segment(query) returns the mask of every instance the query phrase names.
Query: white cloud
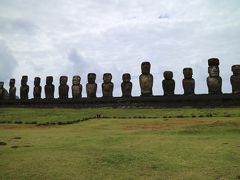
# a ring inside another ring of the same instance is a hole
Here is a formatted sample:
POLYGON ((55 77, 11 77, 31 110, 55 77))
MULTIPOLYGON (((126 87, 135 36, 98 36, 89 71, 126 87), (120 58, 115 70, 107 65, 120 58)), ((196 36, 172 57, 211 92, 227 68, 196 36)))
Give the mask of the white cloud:
MULTIPOLYGON (((64 0, 39 1, 15 0, 11 1, 1 0, 0 12, 0 37, 8 49, 9 56, 15 57, 8 61, 10 65, 15 60, 19 65, 11 72, 6 72, 6 76, 1 76, 5 82, 13 74, 19 82, 22 74, 29 75, 31 90, 34 77, 38 76, 42 77, 42 87, 45 83, 45 76, 53 74, 55 86, 58 87, 58 78, 62 75, 68 75, 70 87, 72 75, 81 74, 85 94, 86 77, 88 72, 97 72, 98 96, 101 96, 102 73, 111 71, 115 85, 114 96, 121 95, 120 85, 122 73, 127 72, 131 73, 133 83, 133 95, 140 95, 138 77, 140 73, 141 61, 148 60, 152 63, 152 73, 154 77, 154 95, 163 94, 161 85, 163 71, 172 69, 176 83, 176 93, 182 93, 181 81, 183 77, 182 69, 189 66, 193 68, 197 93, 207 93, 206 76, 207 78, 207 59, 213 57, 219 57, 221 74, 223 81, 223 91, 228 94, 231 90, 229 79, 231 75, 231 65, 239 63, 240 26, 240 4, 238 0, 223 1, 225 0, 194 1, 188 0, 179 1, 175 0, 153 0, 149 1, 143 0, 107 0, 101 1, 93 0, 89 1, 75 0, 62 1, 64 0)), ((0 53, 0 61, 3 61, 3 55, 0 53)))
POLYGON ((8 89, 8 87, 9 79, 12 78, 13 72, 17 67, 18 65, 16 60, 9 49, 4 41, 0 40, 0 57, 1 61, 0 70, 0 76, 1 80, 0 81, 4 81, 5 85, 5 88, 8 89))

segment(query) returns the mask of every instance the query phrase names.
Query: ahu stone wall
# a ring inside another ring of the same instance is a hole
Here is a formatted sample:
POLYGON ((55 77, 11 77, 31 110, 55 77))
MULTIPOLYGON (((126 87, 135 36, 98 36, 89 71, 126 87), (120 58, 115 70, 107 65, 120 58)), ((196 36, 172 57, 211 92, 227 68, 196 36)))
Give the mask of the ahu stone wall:
MULTIPOLYGON (((96 96, 97 88, 101 88, 102 92, 102 97, 99 98, 104 100, 103 104, 107 104, 106 102, 112 101, 112 106, 115 103, 121 104, 121 99, 129 102, 135 99, 140 104, 148 98, 148 102, 160 101, 161 96, 166 98, 161 100, 166 104, 167 103, 167 99, 172 100, 179 98, 179 96, 183 96, 182 100, 193 99, 203 95, 195 95, 195 84, 197 83, 192 77, 193 73, 193 69, 189 67, 183 68, 183 73, 184 77, 182 81, 182 87, 184 91, 184 95, 175 95, 175 82, 172 71, 165 71, 163 74, 164 80, 162 81, 163 95, 158 96, 154 96, 152 91, 154 78, 151 72, 151 66, 150 62, 142 62, 141 67, 141 74, 139 75, 140 97, 132 97, 132 87, 131 76, 128 72, 122 75, 122 81, 121 85, 122 97, 113 97, 114 85, 112 81, 112 73, 103 73, 103 81, 101 87, 98 87, 96 83, 96 73, 89 73, 87 76, 88 81, 86 85, 81 85, 81 77, 78 75, 73 76, 71 86, 68 85, 69 78, 66 76, 61 76, 59 79, 59 85, 53 85, 53 76, 47 76, 46 78, 44 87, 42 87, 43 81, 38 77, 34 77, 34 87, 29 87, 28 82, 28 76, 22 76, 20 88, 15 88, 15 79, 10 79, 9 84, 9 90, 7 91, 4 87, 4 83, 0 82, 0 106, 9 105, 14 105, 33 104, 31 105, 45 103, 45 105, 52 104, 59 104, 56 102, 64 102, 61 104, 73 104, 77 102, 80 103, 79 106, 83 103, 87 103, 90 107, 92 102, 100 102, 96 96), (87 97, 82 97, 82 92, 83 86, 86 86, 86 91, 87 97), (33 99, 29 99, 29 88, 33 88, 33 99), (16 99, 16 91, 19 89, 20 93, 20 99, 16 99), (58 87, 58 97, 54 97, 55 92, 58 87), (44 90, 44 97, 40 96, 44 90), (72 94, 72 98, 68 98, 70 93, 72 94), (116 103, 116 99, 120 99, 116 103)), ((213 98, 213 95, 217 96, 221 99, 225 96, 222 92, 222 80, 219 69, 219 59, 215 58, 208 59, 208 77, 206 77, 206 85, 208 88, 208 98, 213 98)), ((232 92, 230 95, 234 95, 238 98, 240 95, 240 65, 233 65, 231 71, 232 69, 233 76, 229 77, 232 88, 232 92)))

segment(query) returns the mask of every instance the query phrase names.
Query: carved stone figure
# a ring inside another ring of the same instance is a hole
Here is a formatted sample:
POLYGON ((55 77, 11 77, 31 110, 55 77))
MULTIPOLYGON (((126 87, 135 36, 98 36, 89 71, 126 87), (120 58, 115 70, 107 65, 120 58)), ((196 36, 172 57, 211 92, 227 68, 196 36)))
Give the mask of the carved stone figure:
POLYGON ((232 75, 230 80, 231 80, 232 89, 232 93, 235 94, 240 94, 240 64, 238 65, 233 65, 232 68, 233 75, 232 75))
POLYGON ((132 82, 130 82, 131 78, 131 75, 128 73, 126 73, 122 75, 122 78, 123 82, 121 83, 122 97, 131 97, 132 87, 132 82))
POLYGON ((5 100, 9 99, 9 95, 7 91, 4 87, 4 82, 0 82, 0 99, 4 99, 5 100))
POLYGON ((0 99, 3 99, 4 97, 4 82, 0 82, 0 99))
POLYGON ((15 83, 15 79, 10 79, 9 84, 10 88, 9 89, 9 98, 13 100, 16 99, 16 90, 15 83))
POLYGON ((208 60, 208 65, 209 65, 208 69, 209 77, 207 77, 207 82, 209 94, 222 94, 222 79, 219 75, 219 59, 216 58, 212 58, 208 60))
POLYGON ((46 78, 45 93, 45 97, 48 99, 54 98, 54 96, 55 86, 51 83, 53 83, 53 77, 51 76, 47 76, 46 78))
POLYGON ((77 76, 73 76, 72 83, 73 84, 72 87, 72 96, 74 99, 81 98, 82 96, 82 85, 80 84, 81 78, 82 77, 75 75, 77 76))
POLYGON ((105 73, 103 76, 103 80, 104 82, 102 84, 102 89, 103 97, 113 97, 113 90, 114 84, 110 81, 112 80, 112 76, 111 73, 105 73))
POLYGON ((34 86, 33 93, 34 99, 40 99, 41 97, 42 87, 40 86, 41 80, 39 77, 35 77, 34 82, 34 86))
POLYGON ((143 62, 141 65, 142 74, 139 76, 139 80, 141 91, 141 96, 152 96, 153 79, 153 77, 151 73, 150 75, 150 70, 151 64, 148 62, 143 62))
POLYGON ((87 97, 90 98, 95 98, 96 96, 97 88, 97 84, 95 82, 96 78, 96 74, 94 73, 89 73, 88 76, 88 83, 86 85, 87 97))
POLYGON ((192 68, 185 68, 183 69, 184 79, 183 78, 182 83, 184 91, 184 95, 189 95, 194 94, 195 86, 195 81, 192 77, 193 73, 192 68))
POLYGON ((22 76, 21 82, 20 93, 20 98, 24 100, 27 99, 28 99, 29 87, 27 84, 28 78, 28 76, 22 76))
POLYGON ((67 99, 68 97, 69 90, 69 86, 67 85, 68 77, 66 76, 61 76, 60 79, 59 94, 59 98, 62 99, 67 99))
POLYGON ((165 71, 164 74, 163 73, 165 79, 162 81, 163 91, 164 89, 164 93, 165 97, 167 95, 174 95, 175 85, 175 81, 173 79, 173 72, 171 71, 165 71))

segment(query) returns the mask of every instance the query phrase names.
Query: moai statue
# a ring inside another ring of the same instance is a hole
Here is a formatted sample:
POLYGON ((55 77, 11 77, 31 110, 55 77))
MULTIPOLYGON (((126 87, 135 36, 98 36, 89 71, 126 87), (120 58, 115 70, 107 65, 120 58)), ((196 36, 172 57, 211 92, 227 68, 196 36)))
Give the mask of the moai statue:
POLYGON ((113 92, 114 84, 111 82, 112 78, 112 74, 110 73, 104 73, 103 77, 103 81, 104 81, 102 84, 102 91, 103 97, 113 97, 113 92))
POLYGON ((208 69, 209 77, 207 77, 207 82, 209 94, 222 94, 222 79, 219 75, 219 59, 216 58, 212 58, 208 60, 208 65, 209 65, 208 69))
POLYGON ((59 94, 59 98, 62 99, 67 99, 68 98, 69 86, 67 85, 68 77, 66 76, 61 76, 60 79, 59 94))
POLYGON ((9 86, 10 86, 9 91, 9 98, 12 100, 16 99, 16 90, 15 83, 15 79, 10 79, 9 86))
POLYGON ((87 97, 94 98, 96 97, 97 88, 97 84, 95 82, 96 78, 96 74, 94 73, 89 73, 88 76, 88 83, 86 85, 87 97))
POLYGON ((173 72, 171 71, 165 71, 164 74, 163 73, 165 79, 162 81, 163 91, 164 89, 164 93, 165 97, 167 95, 174 95, 175 85, 175 81, 173 79, 173 72))
POLYGON ((0 82, 0 99, 3 99, 4 97, 4 82, 0 82))
POLYGON ((45 97, 48 99, 54 98, 54 96, 55 86, 51 83, 53 83, 53 77, 51 76, 47 76, 46 78, 45 93, 45 97))
POLYGON ((151 66, 150 62, 142 62, 141 67, 142 74, 139 76, 139 80, 141 91, 141 96, 152 96, 153 79, 153 77, 151 73, 150 75, 150 70, 151 66))
POLYGON ((5 100, 9 99, 9 94, 5 88, 4 87, 4 82, 0 82, 0 99, 5 99, 5 100))
POLYGON ((131 97, 132 87, 132 82, 130 82, 131 78, 131 75, 128 73, 126 73, 122 75, 122 78, 123 82, 121 84, 122 93, 122 97, 131 97))
POLYGON ((80 84, 81 78, 80 76, 73 76, 72 83, 73 84, 72 87, 72 97, 75 99, 81 98, 82 96, 82 85, 80 84))
POLYGON ((34 86, 33 93, 34 99, 40 99, 41 97, 42 87, 40 86, 41 80, 39 77, 35 77, 34 82, 34 86))
POLYGON ((232 93, 235 94, 240 94, 240 64, 238 65, 233 65, 232 68, 233 75, 232 75, 230 80, 231 80, 232 89, 232 93))
POLYGON ((28 78, 28 76, 22 76, 21 82, 20 93, 20 98, 24 100, 27 99, 28 99, 29 87, 27 84, 28 78))
POLYGON ((195 86, 195 81, 192 77, 193 73, 192 68, 185 68, 183 69, 184 79, 183 78, 182 83, 184 91, 184 95, 190 95, 194 94, 195 86))

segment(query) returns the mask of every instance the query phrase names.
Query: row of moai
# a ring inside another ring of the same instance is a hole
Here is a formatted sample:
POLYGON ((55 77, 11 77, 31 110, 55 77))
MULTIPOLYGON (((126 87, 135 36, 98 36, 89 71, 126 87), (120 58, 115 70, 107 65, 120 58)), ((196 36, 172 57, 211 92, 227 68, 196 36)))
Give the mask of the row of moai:
MULTIPOLYGON (((219 59, 215 58, 208 59, 208 71, 209 75, 207 78, 207 83, 209 94, 222 94, 222 79, 219 75, 219 59)), ((141 69, 142 73, 139 77, 139 82, 141 90, 141 96, 152 96, 153 76, 150 72, 151 64, 148 62, 143 62, 141 65, 141 69)), ((192 78, 193 72, 192 68, 184 68, 183 71, 184 79, 182 80, 182 84, 184 91, 184 95, 195 95, 195 80, 192 78)), ((162 82, 163 91, 165 96, 174 95, 175 86, 175 82, 173 78, 173 71, 165 71, 163 75, 165 79, 162 82)), ((230 79, 232 87, 232 94, 240 94, 240 65, 233 65, 232 70, 233 74, 230 79)), ((113 91, 114 85, 111 81, 112 77, 111 73, 105 73, 103 76, 102 91, 103 97, 113 97, 113 91)), ((88 73, 88 82, 86 85, 87 98, 95 98, 97 90, 96 77, 96 73, 88 73)), ((131 75, 128 73, 124 73, 122 77, 123 82, 121 83, 122 97, 131 97, 132 88, 131 75)), ((82 85, 80 84, 81 78, 80 76, 74 76, 72 80, 72 98, 77 99, 82 98, 82 85)), ((60 76, 59 97, 61 99, 67 99, 69 92, 69 86, 67 85, 68 77, 66 76, 60 76)), ((46 79, 45 92, 45 96, 47 99, 54 98, 55 87, 53 84, 53 77, 49 75, 46 79)), ((28 76, 22 76, 20 91, 20 99, 28 99, 29 90, 29 86, 27 84, 28 76)), ((34 99, 40 99, 41 97, 42 87, 40 86, 41 80, 39 77, 35 77, 34 81, 34 85, 33 94, 34 99)), ((9 99, 16 99, 16 94, 15 79, 11 79, 9 85, 9 99)), ((0 96, 1 98, 4 94, 3 82, 0 82, 0 96)))

